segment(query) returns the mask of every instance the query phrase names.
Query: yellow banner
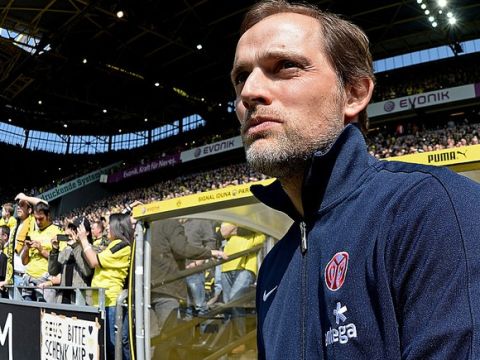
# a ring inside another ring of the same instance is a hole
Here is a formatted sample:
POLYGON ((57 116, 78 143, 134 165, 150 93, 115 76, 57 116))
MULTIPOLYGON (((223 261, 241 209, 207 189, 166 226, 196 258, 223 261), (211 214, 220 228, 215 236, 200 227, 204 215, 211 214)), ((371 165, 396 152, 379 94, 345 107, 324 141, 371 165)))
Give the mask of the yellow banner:
POLYGON ((133 209, 133 214, 135 218, 144 218, 155 214, 171 212, 178 211, 176 210, 198 207, 202 207, 215 204, 222 202, 236 200, 244 198, 254 197, 253 196, 250 190, 250 186, 256 184, 266 185, 272 183, 275 179, 264 180, 235 186, 233 185, 221 189, 204 192, 166 200, 153 202, 148 204, 137 206, 133 209))
POLYGON ((480 162, 480 145, 474 145, 470 146, 467 146, 435 151, 411 154, 401 156, 386 158, 387 161, 398 161, 428 165, 439 166, 447 166, 475 162, 480 162))

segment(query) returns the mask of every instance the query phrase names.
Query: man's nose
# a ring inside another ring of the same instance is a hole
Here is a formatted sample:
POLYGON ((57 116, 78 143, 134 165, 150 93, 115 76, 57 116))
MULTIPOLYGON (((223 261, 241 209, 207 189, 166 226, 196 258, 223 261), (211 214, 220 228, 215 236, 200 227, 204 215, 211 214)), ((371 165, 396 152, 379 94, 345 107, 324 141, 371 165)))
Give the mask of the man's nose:
POLYGON ((267 105, 271 103, 270 81, 261 69, 255 68, 249 75, 246 79, 240 94, 240 97, 243 105, 246 109, 250 109, 257 105, 267 105))

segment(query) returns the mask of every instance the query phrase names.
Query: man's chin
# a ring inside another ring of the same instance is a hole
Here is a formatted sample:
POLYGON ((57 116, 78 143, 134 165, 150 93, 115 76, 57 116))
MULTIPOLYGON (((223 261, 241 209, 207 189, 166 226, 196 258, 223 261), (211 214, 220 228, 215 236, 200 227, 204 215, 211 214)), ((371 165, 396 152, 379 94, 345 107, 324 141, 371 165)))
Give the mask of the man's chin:
POLYGON ((263 137, 248 138, 244 137, 243 140, 245 147, 246 151, 264 151, 275 146, 276 146, 276 141, 273 139, 271 139, 263 137))

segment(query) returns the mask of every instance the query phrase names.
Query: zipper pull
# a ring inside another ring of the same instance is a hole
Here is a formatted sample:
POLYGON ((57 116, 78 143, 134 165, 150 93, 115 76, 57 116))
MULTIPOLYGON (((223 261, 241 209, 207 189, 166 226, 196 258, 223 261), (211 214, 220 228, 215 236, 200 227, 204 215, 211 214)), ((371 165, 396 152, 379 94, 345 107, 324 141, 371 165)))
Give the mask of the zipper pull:
POLYGON ((305 254, 307 250, 307 240, 306 223, 303 221, 300 222, 301 240, 301 250, 302 254, 305 254))

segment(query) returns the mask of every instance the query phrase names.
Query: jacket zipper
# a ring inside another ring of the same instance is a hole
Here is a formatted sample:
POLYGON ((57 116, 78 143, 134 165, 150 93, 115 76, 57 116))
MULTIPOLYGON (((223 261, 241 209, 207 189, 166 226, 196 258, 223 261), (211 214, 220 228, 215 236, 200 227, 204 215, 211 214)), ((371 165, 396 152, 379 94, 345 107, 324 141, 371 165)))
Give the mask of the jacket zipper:
POLYGON ((306 254, 307 250, 307 238, 306 223, 303 221, 300 222, 301 240, 302 266, 302 310, 302 348, 301 359, 304 360, 306 357, 306 304, 307 300, 306 296, 307 290, 307 258, 306 254))
POLYGON ((308 247, 307 244, 306 224, 304 221, 303 221, 300 222, 301 240, 301 250, 303 255, 305 255, 306 252, 308 247))

